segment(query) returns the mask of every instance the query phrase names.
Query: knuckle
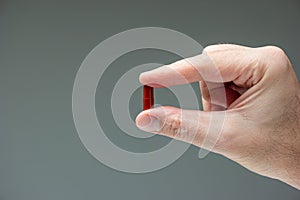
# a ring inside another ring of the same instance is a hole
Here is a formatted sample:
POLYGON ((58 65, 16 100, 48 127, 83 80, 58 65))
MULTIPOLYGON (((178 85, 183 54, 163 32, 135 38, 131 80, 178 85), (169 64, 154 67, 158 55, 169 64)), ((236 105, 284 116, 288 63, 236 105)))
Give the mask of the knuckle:
POLYGON ((279 48, 281 47, 273 46, 266 46, 266 52, 272 59, 280 62, 284 62, 284 61, 288 60, 288 58, 286 54, 283 49, 279 48))
POLYGON ((171 137, 180 137, 180 133, 182 122, 182 120, 180 114, 173 114, 168 117, 163 125, 162 130, 162 132, 166 134, 171 137))
MULTIPOLYGON (((268 58, 270 66, 274 72, 276 72, 279 74, 281 74, 289 71, 291 67, 288 57, 284 51, 284 50, 279 47, 275 46, 267 46, 263 48, 265 52, 264 56, 265 55, 268 58)), ((264 57, 263 59, 265 59, 264 57)))
POLYGON ((280 47, 274 46, 267 46, 266 48, 266 52, 271 59, 272 60, 276 63, 279 64, 282 68, 287 67, 289 67, 288 62, 289 64, 289 60, 285 52, 280 47))

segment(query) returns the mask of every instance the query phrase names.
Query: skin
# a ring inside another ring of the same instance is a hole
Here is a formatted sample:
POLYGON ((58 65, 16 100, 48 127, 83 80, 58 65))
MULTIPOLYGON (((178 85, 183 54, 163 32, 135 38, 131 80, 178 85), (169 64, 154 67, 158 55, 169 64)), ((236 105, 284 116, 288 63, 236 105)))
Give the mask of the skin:
POLYGON ((136 125, 142 130, 188 142, 199 147, 203 147, 225 156, 252 171, 265 176, 280 180, 300 190, 300 102, 299 83, 292 66, 284 51, 277 47, 271 46, 252 48, 242 46, 222 44, 224 45, 214 45, 206 47, 201 55, 179 61, 141 74, 140 83, 156 87, 165 87, 199 81, 202 95, 203 110, 185 110, 173 107, 163 106, 141 112, 136 119, 136 125), (222 129, 218 133, 209 127, 210 119, 219 115, 224 121, 215 120, 215 127, 219 126, 224 122, 222 129))

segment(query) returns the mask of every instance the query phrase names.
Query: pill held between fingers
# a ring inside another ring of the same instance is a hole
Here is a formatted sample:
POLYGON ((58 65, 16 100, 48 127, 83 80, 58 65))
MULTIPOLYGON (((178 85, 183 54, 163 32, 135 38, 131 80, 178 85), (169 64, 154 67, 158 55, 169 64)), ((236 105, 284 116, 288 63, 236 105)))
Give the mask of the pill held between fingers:
POLYGON ((143 110, 147 110, 153 107, 154 103, 154 88, 146 85, 144 85, 143 92, 143 110))

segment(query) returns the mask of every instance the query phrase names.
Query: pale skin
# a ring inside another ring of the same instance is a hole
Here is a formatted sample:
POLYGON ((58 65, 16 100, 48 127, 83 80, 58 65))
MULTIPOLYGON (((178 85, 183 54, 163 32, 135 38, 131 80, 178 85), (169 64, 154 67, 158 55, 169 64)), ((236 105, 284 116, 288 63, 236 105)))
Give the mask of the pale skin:
MULTIPOLYGON (((136 125, 142 130, 166 136, 191 143, 196 146, 203 147, 203 140, 207 137, 216 142, 212 149, 213 152, 223 155, 252 171, 265 176, 280 180, 300 190, 300 92, 299 83, 292 66, 284 51, 277 47, 271 46, 256 48, 225 44, 223 45, 214 45, 206 47, 203 52, 209 57, 214 65, 214 70, 204 62, 190 62, 186 59, 140 74, 140 82, 154 87, 177 85, 186 83, 199 81, 202 95, 202 102, 204 110, 184 110, 174 107, 162 106, 141 112, 136 119, 136 125), (224 124, 217 138, 212 131, 206 136, 212 114, 224 116, 224 124), (173 71, 182 75, 185 81, 175 78, 173 71), (222 81, 215 76, 215 68, 219 71, 222 81)), ((190 58, 196 61, 203 58, 201 56, 190 58)))

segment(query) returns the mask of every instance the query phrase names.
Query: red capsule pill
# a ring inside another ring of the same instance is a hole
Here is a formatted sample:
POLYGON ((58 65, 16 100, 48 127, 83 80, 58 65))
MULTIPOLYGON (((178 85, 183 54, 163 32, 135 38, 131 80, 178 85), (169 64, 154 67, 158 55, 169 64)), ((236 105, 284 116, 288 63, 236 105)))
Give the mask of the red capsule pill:
POLYGON ((154 88, 146 85, 144 85, 143 92, 143 110, 146 110, 152 108, 154 104, 154 88))

